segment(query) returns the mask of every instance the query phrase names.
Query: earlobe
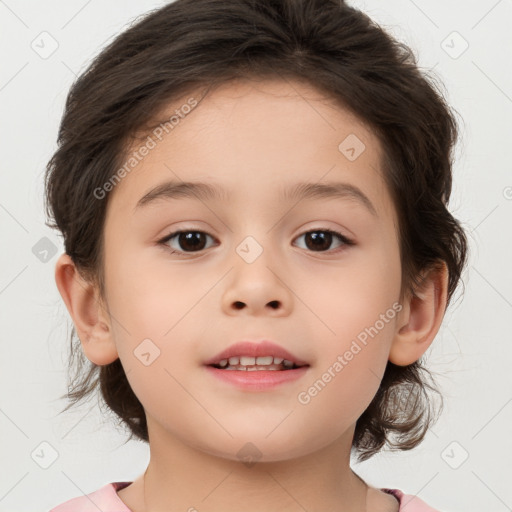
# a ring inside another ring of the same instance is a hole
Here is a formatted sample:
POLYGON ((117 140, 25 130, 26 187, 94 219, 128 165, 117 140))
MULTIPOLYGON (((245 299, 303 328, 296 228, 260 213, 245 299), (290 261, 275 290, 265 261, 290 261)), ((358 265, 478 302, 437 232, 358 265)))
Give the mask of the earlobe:
POLYGON ((105 308, 99 299, 97 290, 93 284, 83 279, 69 255, 65 253, 58 258, 55 269, 55 279, 57 287, 72 319, 86 356, 89 360, 98 365, 105 365, 115 361, 119 356, 113 339, 110 321, 105 308))
POLYGON ((448 270, 446 264, 442 262, 425 275, 421 289, 416 292, 416 296, 408 296, 397 322, 397 330, 389 354, 389 361, 400 366, 412 364, 422 356, 431 344, 439 330, 446 310, 448 285, 448 270))

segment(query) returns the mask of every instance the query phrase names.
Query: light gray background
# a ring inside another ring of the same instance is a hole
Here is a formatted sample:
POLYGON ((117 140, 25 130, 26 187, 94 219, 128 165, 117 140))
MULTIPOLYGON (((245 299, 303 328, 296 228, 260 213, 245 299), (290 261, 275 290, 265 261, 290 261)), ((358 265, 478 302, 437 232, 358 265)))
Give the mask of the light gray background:
MULTIPOLYGON (((105 44, 138 15, 164 4, 157 0, 104 2, 96 0, 44 1, 0 0, 0 19, 2 63, 0 73, 1 136, 0 221, 3 249, 0 253, 1 400, 0 405, 0 511, 44 511, 72 497, 93 491, 111 481, 133 480, 146 468, 149 449, 138 441, 122 445, 126 437, 99 410, 95 401, 61 415, 57 414, 66 402, 57 398, 66 391, 68 315, 54 283, 54 265, 62 247, 59 236, 44 225, 42 179, 45 166, 56 146, 57 130, 67 92, 76 76, 105 44), (51 49, 50 36, 39 35, 45 30, 59 43, 56 52, 44 59, 31 47, 51 49), (58 248, 57 254, 44 254, 41 240, 45 236, 58 248), (42 466, 52 462, 53 449, 59 456, 46 470, 42 466)), ((464 121, 457 153, 452 209, 468 230, 472 252, 465 277, 466 293, 462 301, 460 290, 429 353, 430 362, 445 396, 445 411, 422 445, 411 452, 380 454, 364 464, 354 464, 354 470, 374 486, 399 488, 444 511, 512 511, 512 403, 511 360, 512 281, 511 272, 512 169, 510 150, 512 143, 512 4, 509 0, 455 1, 397 0, 351 1, 415 50, 422 68, 434 68, 445 84, 447 97, 464 121), (469 48, 459 55, 466 40, 469 48)))

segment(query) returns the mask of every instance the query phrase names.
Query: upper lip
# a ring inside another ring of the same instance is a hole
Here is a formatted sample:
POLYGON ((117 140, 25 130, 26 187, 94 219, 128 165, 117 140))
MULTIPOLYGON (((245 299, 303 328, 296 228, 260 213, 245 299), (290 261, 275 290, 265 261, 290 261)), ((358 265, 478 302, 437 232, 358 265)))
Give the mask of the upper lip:
POLYGON ((236 356, 248 356, 252 357, 267 356, 272 356, 277 357, 291 361, 297 366, 303 366, 308 365, 308 363, 299 359, 299 358, 282 347, 273 342, 266 340, 258 342, 240 341, 235 343, 216 355, 205 361, 204 365, 209 365, 218 364, 221 360, 236 356))

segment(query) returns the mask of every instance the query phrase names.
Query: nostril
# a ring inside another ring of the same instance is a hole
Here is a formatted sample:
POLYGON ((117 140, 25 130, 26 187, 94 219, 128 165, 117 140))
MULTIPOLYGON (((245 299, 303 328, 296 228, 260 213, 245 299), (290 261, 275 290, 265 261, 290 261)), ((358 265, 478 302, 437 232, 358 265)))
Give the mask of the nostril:
MULTIPOLYGON (((235 301, 234 303, 234 307, 237 309, 242 309, 245 305, 243 302, 239 301, 235 301)), ((268 303, 273 309, 277 309, 279 306, 279 301, 275 300, 273 301, 271 301, 268 303)))

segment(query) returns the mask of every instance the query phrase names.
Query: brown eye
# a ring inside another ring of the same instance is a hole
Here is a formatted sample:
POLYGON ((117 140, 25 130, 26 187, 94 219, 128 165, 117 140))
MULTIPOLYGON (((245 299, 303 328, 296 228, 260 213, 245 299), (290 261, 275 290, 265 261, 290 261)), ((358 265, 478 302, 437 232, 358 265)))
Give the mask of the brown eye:
POLYGON ((200 231, 179 231, 174 233, 173 233, 161 241, 162 244, 168 245, 172 249, 176 249, 172 252, 194 252, 203 250, 205 247, 207 238, 213 238, 209 235, 200 231))
POLYGON ((298 238, 304 237, 306 249, 316 252, 325 252, 329 250, 333 242, 338 241, 338 245, 334 249, 347 245, 354 245, 351 241, 341 234, 331 230, 312 230, 301 235, 298 238))
MULTIPOLYGON (((199 252, 208 248, 207 243, 208 238, 214 241, 213 237, 202 231, 188 230, 183 230, 172 233, 158 242, 172 250, 171 254, 199 252)), ((354 243, 343 235, 335 231, 327 229, 316 229, 302 234, 298 238, 304 237, 305 243, 305 249, 315 252, 338 252, 335 250, 345 246, 354 245, 354 243), (338 244, 332 248, 333 243, 338 244)))

